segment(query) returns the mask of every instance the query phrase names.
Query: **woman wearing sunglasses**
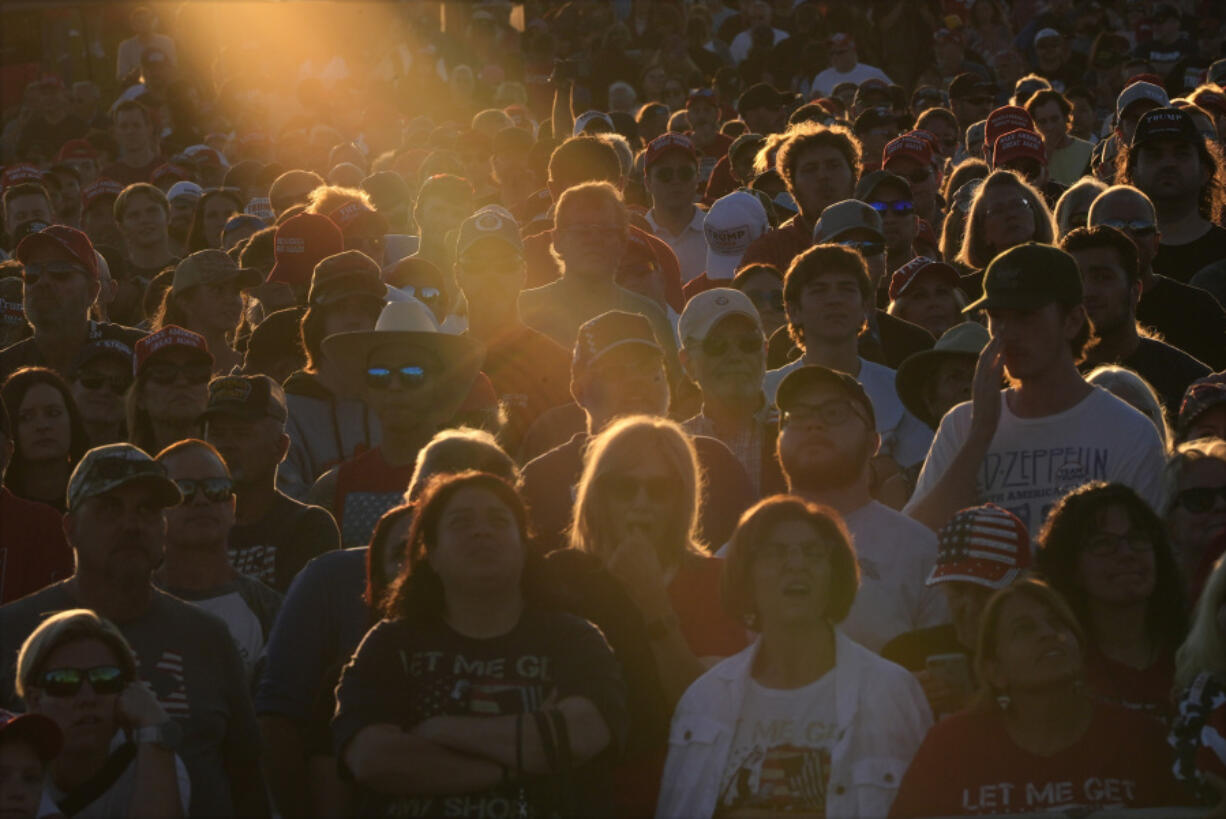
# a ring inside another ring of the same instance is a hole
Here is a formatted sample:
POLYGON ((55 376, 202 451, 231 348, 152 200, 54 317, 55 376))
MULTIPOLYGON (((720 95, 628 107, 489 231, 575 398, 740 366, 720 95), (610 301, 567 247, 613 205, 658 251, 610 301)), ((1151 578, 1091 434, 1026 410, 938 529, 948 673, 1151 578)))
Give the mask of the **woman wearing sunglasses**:
POLYGON ((16 689, 31 713, 43 715, 58 723, 64 739, 60 753, 50 767, 50 777, 44 793, 44 805, 49 799, 65 817, 176 817, 186 815, 191 785, 185 766, 175 752, 182 730, 168 715, 148 687, 137 678, 135 656, 129 644, 113 624, 90 610, 72 609, 50 616, 25 640, 18 655, 16 689))
POLYGON ((760 635, 752 646, 709 670, 686 691, 674 715, 657 817, 762 816, 885 816, 905 770, 931 724, 931 713, 915 677, 844 636, 836 627, 851 609, 859 584, 859 569, 849 533, 832 510, 789 496, 775 496, 746 511, 733 536, 722 578, 723 607, 760 635))
POLYGON ((353 815, 448 815, 451 806, 463 805, 467 815, 573 816, 610 814, 609 751, 620 749, 625 734, 626 695, 619 668, 601 632, 588 622, 553 609, 530 549, 527 512, 516 490, 498 476, 469 471, 435 480, 424 492, 408 538, 407 558, 383 605, 384 619, 368 632, 339 679, 332 730, 341 763, 360 788, 353 815))
POLYGON ((1166 494, 1164 507, 1166 524, 1183 582, 1191 600, 1195 600, 1214 563, 1221 554, 1223 541, 1226 537, 1226 442, 1219 438, 1201 438, 1179 445, 1168 460, 1165 476, 1166 494))
POLYGON ((121 341, 112 339, 101 339, 86 344, 76 358, 70 381, 72 393, 79 409, 91 448, 123 441, 126 437, 124 398, 133 381, 133 352, 130 346, 121 341))
POLYGON ((72 471, 89 446, 88 437, 70 388, 55 371, 42 367, 27 367, 18 370, 6 379, 0 393, 13 427, 13 455, 4 474, 4 485, 17 497, 50 505, 61 512, 65 510, 67 484, 72 471))
POLYGON ((135 346, 135 379, 128 392, 125 404, 129 441, 149 453, 157 453, 174 442, 187 438, 202 437, 201 417, 207 405, 209 381, 212 375, 214 359, 203 336, 175 325, 169 325, 137 342, 135 346))
POLYGON ((1069 604, 1086 638, 1083 642, 1085 677, 1093 692, 1101 699, 1150 712, 1165 719, 1169 714, 1175 652, 1188 630, 1182 585, 1163 522, 1135 492, 1125 485, 1097 482, 1079 487, 1063 497, 1050 514, 1040 536, 1034 567, 1069 604))

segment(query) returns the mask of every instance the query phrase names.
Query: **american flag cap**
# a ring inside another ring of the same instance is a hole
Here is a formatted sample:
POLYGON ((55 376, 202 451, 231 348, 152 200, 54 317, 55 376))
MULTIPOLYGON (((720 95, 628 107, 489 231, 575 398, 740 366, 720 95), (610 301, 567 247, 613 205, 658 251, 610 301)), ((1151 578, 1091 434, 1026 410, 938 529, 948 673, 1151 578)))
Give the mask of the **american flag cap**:
POLYGON ((989 503, 960 511, 939 532, 936 564, 925 584, 931 586, 940 582, 958 581, 972 583, 995 589, 1007 587, 1031 564, 1030 536, 1026 527, 1015 515, 994 504, 989 503))

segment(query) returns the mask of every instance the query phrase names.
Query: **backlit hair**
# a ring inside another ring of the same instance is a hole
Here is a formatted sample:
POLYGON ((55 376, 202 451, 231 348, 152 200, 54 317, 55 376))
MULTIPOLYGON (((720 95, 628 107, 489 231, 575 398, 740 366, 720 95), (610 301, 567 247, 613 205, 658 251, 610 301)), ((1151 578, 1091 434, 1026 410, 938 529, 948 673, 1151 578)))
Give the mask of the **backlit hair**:
POLYGON ((95 640, 105 645, 114 656, 115 662, 128 681, 136 679, 136 661, 133 649, 115 625, 91 610, 78 608, 59 612, 47 618, 25 639, 18 654, 15 687, 18 697, 26 699, 38 676, 45 671, 47 658, 59 647, 75 641, 95 640))
POLYGON ((989 174, 979 188, 970 206, 962 247, 957 257, 957 261, 973 269, 984 269, 994 256, 1009 248, 994 248, 987 241, 985 224, 986 218, 985 196, 989 190, 1001 187, 1013 187, 1027 199, 1034 218, 1035 227, 1034 234, 1028 239, 1043 244, 1053 244, 1056 233, 1055 220, 1047 207, 1043 195, 1013 170, 999 169, 989 174))
POLYGON ((666 553, 659 556, 666 567, 676 565, 687 552, 702 553, 698 539, 698 515, 701 481, 698 460, 692 441, 677 423, 660 417, 637 415, 617 420, 589 442, 584 459, 584 467, 576 489, 573 521, 569 534, 569 543, 572 548, 591 553, 607 561, 619 544, 612 542, 603 482, 607 476, 630 469, 650 451, 659 455, 666 464, 678 489, 676 505, 670 509, 666 529, 666 553))
POLYGON ((1174 692, 1179 693, 1192 684, 1196 676, 1203 672, 1209 672, 1220 680, 1226 679, 1226 637, 1218 621, 1218 614, 1226 599, 1226 557, 1218 558, 1195 606, 1191 627, 1185 640, 1176 653, 1175 661, 1174 692))
POLYGON ((1155 425, 1163 442, 1164 450, 1169 451, 1172 440, 1172 433, 1161 400, 1151 384, 1135 371, 1126 367, 1117 365, 1101 365, 1092 370, 1086 377, 1087 382, 1096 386, 1102 387, 1144 413, 1155 425))

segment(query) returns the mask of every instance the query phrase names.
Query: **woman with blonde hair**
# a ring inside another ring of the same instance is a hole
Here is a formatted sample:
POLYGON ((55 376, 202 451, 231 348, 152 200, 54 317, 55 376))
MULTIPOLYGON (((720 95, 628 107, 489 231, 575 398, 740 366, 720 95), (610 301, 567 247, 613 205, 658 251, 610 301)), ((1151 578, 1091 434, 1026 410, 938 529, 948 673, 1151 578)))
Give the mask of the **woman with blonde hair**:
POLYGON ((1219 799, 1222 785, 1226 783, 1226 559, 1219 559, 1196 606, 1192 626, 1185 641, 1177 652, 1173 691, 1178 704, 1169 739, 1176 755, 1174 771, 1177 778, 1194 788, 1207 804, 1219 799))
MULTIPOLYGON (((964 287, 972 277, 981 291, 982 271, 993 258, 1006 250, 1026 242, 1053 244, 1056 236, 1056 224, 1042 194, 1013 170, 996 170, 986 177, 971 202, 961 249, 956 260, 977 273, 963 279, 964 287)), ((980 292, 967 293, 976 299, 980 292)))
POLYGON ((1062 238, 1075 228, 1087 226, 1089 208, 1095 198, 1107 189, 1107 185, 1094 177, 1088 176, 1082 178, 1067 189, 1057 200, 1054 211, 1058 232, 1058 237, 1062 238))
POLYGON ((1216 438, 1202 438, 1180 444, 1168 459, 1164 475, 1164 501, 1162 510, 1171 542, 1190 601, 1195 601, 1226 541, 1226 441, 1216 438))
POLYGON ((172 817, 186 815, 191 790, 187 769, 174 751, 183 734, 178 723, 169 717, 148 686, 138 678, 136 658, 131 646, 113 623, 86 609, 69 609, 47 618, 25 641, 18 654, 15 688, 32 713, 46 715, 59 725, 65 742, 51 767, 44 798, 50 797, 64 815, 78 817, 172 817))
POLYGON ((1102 387, 1147 416, 1154 424, 1165 447, 1169 452, 1173 436, 1164 407, 1152 385, 1134 370, 1118 365, 1100 365, 1092 370, 1086 377, 1086 381, 1095 386, 1102 387))
POLYGON ((700 475, 693 443, 677 423, 657 417, 632 416, 616 421, 590 441, 577 491, 570 537, 571 548, 595 555, 626 590, 645 624, 666 698, 673 704, 707 665, 702 658, 727 656, 745 647, 746 635, 735 621, 712 612, 710 603, 718 598, 722 561, 708 555, 696 538, 700 475))

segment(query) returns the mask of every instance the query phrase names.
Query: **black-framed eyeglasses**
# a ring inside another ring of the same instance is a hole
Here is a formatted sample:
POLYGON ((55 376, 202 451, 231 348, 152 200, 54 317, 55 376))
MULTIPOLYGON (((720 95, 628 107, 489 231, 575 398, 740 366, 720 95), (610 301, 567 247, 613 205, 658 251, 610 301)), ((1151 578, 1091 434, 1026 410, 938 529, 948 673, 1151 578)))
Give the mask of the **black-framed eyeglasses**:
POLYGON ((878 201, 872 201, 868 202, 869 206, 880 213, 885 213, 892 212, 898 215, 910 215, 914 210, 914 205, 912 201, 908 200, 896 200, 892 202, 878 201))
POLYGON ((86 669, 67 667, 47 670, 38 676, 36 686, 49 696, 61 698, 75 696, 87 680, 95 693, 101 695, 112 695, 121 693, 128 681, 122 669, 112 665, 103 665, 86 669))
POLYGON ((1146 534, 1141 532, 1130 532, 1126 534, 1099 533, 1088 539, 1084 548, 1085 553, 1098 557, 1106 557, 1118 554, 1123 546, 1125 550, 1137 554, 1141 554, 1151 551, 1153 547, 1152 539, 1146 534))
POLYGON ((637 500, 641 493, 645 493, 649 502, 659 505, 672 502, 675 496, 676 482, 670 478, 658 477, 642 479, 622 474, 610 474, 602 477, 601 482, 612 498, 621 503, 629 503, 637 500))
POLYGON ((1220 500, 1226 503, 1226 485, 1217 487, 1196 487, 1183 490, 1176 495, 1175 503, 1190 512, 1199 514, 1211 511, 1215 505, 1215 501, 1220 500))
POLYGON ((89 276, 89 272, 82 265, 67 261, 48 261, 46 262, 31 262, 24 265, 23 272, 23 280, 27 286, 35 286, 44 276, 49 277, 54 283, 62 283, 67 281, 75 275, 89 276))
POLYGON ((840 425, 860 414, 851 400, 839 399, 825 402, 821 404, 794 404, 782 413, 782 421, 785 426, 794 422, 809 422, 816 421, 827 427, 840 425))
POLYGON ((684 183, 692 181, 696 175, 696 169, 689 165, 676 168, 666 167, 653 170, 652 175, 658 181, 665 184, 669 184, 676 180, 684 183))
POLYGON ((210 379, 212 374, 211 367, 206 363, 195 363, 179 365, 163 362, 148 365, 146 372, 149 380, 161 386, 168 386, 175 383, 181 375, 189 385, 206 384, 210 379))
POLYGON ((840 245, 855 250, 865 256, 878 256, 885 252, 885 243, 871 240, 848 240, 837 242, 840 245))
POLYGON ((105 385, 116 395, 125 394, 133 381, 130 377, 120 375, 110 376, 94 372, 82 371, 77 374, 77 381, 87 390, 97 390, 105 385))
POLYGON ((391 388, 394 382, 399 383, 401 387, 407 390, 416 390, 421 388, 428 382, 428 374, 425 368, 418 365, 406 365, 398 368, 378 367, 368 367, 366 371, 366 383, 370 388, 378 390, 387 390, 391 388))
POLYGON ((208 502, 219 502, 229 499, 233 494, 233 482, 230 478, 220 477, 211 477, 199 479, 180 479, 174 481, 183 496, 185 504, 193 500, 198 493, 202 493, 208 502))
POLYGON ((1102 225, 1114 228, 1136 236, 1142 236, 1152 234, 1157 231, 1157 226, 1154 222, 1139 220, 1108 219, 1101 222, 1102 225))
POLYGON ((725 336, 708 336, 700 343, 704 354, 710 357, 722 357, 734 348, 742 354, 749 355, 759 352, 763 349, 763 340, 759 337, 755 337, 751 335, 740 335, 732 339, 725 336))

